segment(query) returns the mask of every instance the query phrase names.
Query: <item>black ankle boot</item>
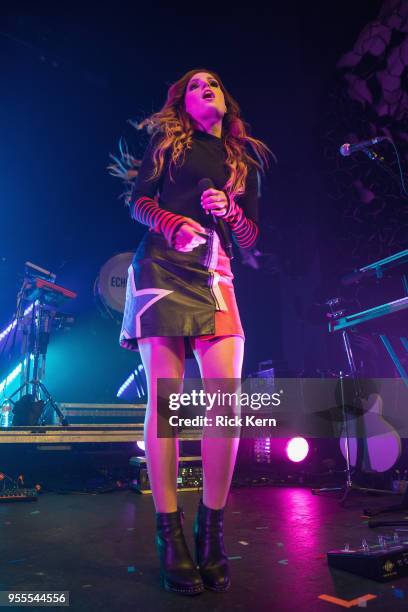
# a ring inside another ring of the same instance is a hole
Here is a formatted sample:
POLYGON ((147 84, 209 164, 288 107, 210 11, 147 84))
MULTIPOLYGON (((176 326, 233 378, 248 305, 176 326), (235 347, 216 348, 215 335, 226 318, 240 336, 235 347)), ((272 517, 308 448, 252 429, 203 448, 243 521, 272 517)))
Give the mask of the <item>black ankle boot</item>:
POLYGON ((202 592, 204 589, 202 580, 188 549, 185 539, 182 526, 182 511, 179 507, 177 511, 170 513, 156 513, 156 524, 157 530, 156 541, 156 545, 161 565, 161 580, 165 589, 169 591, 174 591, 189 595, 194 595, 202 592))
POLYGON ((211 590, 218 591, 226 591, 230 585, 229 567, 228 558, 224 549, 223 526, 223 521, 224 509, 214 510, 206 507, 200 498, 199 508, 194 521, 194 530, 196 554, 196 562, 199 567, 200 573, 205 587, 211 590))

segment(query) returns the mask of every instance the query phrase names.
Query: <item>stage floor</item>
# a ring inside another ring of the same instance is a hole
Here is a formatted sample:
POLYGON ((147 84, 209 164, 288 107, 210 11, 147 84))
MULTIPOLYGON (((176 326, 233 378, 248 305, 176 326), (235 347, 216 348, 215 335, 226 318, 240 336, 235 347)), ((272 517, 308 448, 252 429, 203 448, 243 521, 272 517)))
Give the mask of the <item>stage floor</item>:
MULTIPOLYGON (((226 512, 225 538, 227 553, 231 557, 232 586, 229 592, 222 594, 207 592, 192 598, 165 592, 160 588, 158 563, 154 546, 154 510, 151 496, 141 496, 131 490, 105 494, 42 494, 37 502, 0 504, 1 546, 0 590, 70 591, 70 610, 77 612, 132 612, 164 609, 179 612, 190 610, 203 611, 239 610, 264 611, 319 611, 339 609, 350 606, 320 600, 319 595, 329 595, 344 600, 363 598, 354 606, 375 610, 408 610, 408 578, 382 584, 340 571, 329 571, 325 554, 330 549, 359 543, 363 537, 374 543, 378 535, 392 533, 388 530, 369 529, 361 512, 364 507, 385 506, 396 502, 394 498, 352 497, 349 508, 341 508, 334 497, 313 496, 307 488, 244 487, 232 488, 226 512), (376 599, 364 600, 367 594, 375 595, 376 599)), ((193 545, 191 533, 193 517, 200 494, 196 492, 178 493, 186 515, 185 529, 189 545, 193 545)))

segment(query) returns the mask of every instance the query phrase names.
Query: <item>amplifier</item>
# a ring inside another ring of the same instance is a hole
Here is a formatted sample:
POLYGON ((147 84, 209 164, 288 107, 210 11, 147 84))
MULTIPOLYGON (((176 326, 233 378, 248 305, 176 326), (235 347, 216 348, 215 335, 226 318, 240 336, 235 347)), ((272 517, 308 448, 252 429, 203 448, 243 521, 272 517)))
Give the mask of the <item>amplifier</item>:
POLYGON ((363 576, 377 581, 384 582, 408 575, 408 540, 401 540, 396 532, 393 537, 389 538, 382 536, 378 537, 378 544, 370 545, 364 539, 361 546, 353 548, 347 545, 342 549, 331 551, 327 553, 328 562, 329 566, 363 576))
MULTIPOLYGON (((201 457, 194 456, 179 457, 179 466, 177 482, 177 489, 183 491, 195 490, 202 487, 202 472, 201 457)), ((146 457, 131 457, 129 463, 132 469, 132 473, 134 477, 132 481, 131 488, 141 493, 146 494, 151 492, 146 461, 146 457)))
POLYGON ((99 425, 118 424, 127 424, 144 423, 146 404, 99 404, 77 403, 59 403, 59 407, 68 421, 69 425, 78 425, 95 424, 99 425))
POLYGON ((38 497, 38 491, 34 488, 28 488, 14 487, 12 488, 7 488, 0 490, 0 503, 8 502, 23 501, 37 501, 38 497))

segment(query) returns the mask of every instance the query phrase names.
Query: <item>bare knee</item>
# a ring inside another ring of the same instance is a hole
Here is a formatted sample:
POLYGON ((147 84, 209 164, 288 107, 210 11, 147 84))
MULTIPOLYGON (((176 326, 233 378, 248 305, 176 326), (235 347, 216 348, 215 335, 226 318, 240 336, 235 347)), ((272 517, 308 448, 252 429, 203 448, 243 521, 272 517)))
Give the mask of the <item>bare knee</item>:
POLYGON ((244 341, 242 337, 232 335, 223 337, 211 342, 196 339, 194 347, 194 354, 200 369, 201 376, 204 378, 215 378, 232 379, 241 378, 244 352, 244 341))

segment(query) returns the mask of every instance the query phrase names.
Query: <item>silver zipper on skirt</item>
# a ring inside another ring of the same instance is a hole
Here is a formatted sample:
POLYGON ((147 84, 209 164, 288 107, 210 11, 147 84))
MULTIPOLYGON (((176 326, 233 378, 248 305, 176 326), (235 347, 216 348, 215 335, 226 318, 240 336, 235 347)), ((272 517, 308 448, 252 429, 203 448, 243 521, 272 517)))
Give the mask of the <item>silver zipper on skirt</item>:
POLYGON ((227 311, 228 309, 219 286, 219 282, 220 276, 216 269, 218 261, 219 245, 219 238, 217 232, 211 228, 208 241, 208 255, 206 263, 209 273, 209 288, 216 306, 216 310, 227 311))

